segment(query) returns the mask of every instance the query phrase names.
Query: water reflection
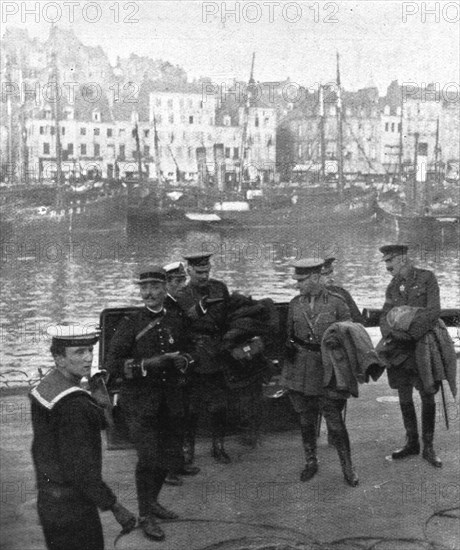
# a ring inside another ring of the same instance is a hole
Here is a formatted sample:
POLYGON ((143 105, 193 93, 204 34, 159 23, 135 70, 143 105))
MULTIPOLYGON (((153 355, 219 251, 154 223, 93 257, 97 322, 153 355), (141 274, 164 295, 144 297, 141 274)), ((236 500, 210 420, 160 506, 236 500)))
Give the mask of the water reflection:
MULTIPOLYGON (((410 244, 416 265, 434 270, 439 280, 443 307, 460 307, 459 292, 460 283, 459 242, 458 230, 435 234, 397 234, 394 229, 367 222, 337 229, 330 223, 278 228, 272 227, 250 231, 238 228, 224 230, 160 231, 137 233, 127 232, 123 229, 96 232, 54 233, 27 236, 2 242, 1 281, 2 339, 1 372, 18 369, 29 374, 36 373, 38 367, 51 365, 45 331, 47 325, 64 321, 77 321, 83 324, 97 322, 101 309, 140 303, 137 287, 131 283, 138 266, 147 263, 166 263, 180 259, 183 254, 192 250, 207 250, 214 253, 213 276, 225 280, 230 288, 258 297, 268 296, 280 301, 286 301, 296 294, 288 265, 294 258, 333 256, 337 257, 336 280, 350 291, 360 307, 382 307, 385 289, 390 279, 384 268, 378 248, 385 243, 398 241, 410 244)), ((16 374, 17 379, 22 381, 24 375, 16 374)))

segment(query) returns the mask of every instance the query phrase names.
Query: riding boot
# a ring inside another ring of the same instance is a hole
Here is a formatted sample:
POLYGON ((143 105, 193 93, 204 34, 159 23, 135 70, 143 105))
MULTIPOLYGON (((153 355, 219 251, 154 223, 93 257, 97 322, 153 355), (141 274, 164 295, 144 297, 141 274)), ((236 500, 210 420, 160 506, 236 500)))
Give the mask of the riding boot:
POLYGON ((400 406, 402 414, 404 426, 406 430, 406 443, 404 447, 393 452, 391 457, 395 460, 405 458, 412 455, 418 455, 420 452, 420 448, 415 407, 413 402, 400 402, 400 406))
POLYGON ((440 469, 442 466, 442 461, 437 457, 433 448, 434 431, 435 425, 436 403, 422 403, 422 426, 423 452, 422 454, 423 458, 433 466, 440 469))
POLYGON ((337 450, 342 469, 343 474, 346 481, 350 486, 355 487, 359 484, 359 479, 353 467, 351 457, 351 451, 349 437, 347 431, 335 432, 335 431, 331 433, 334 444, 337 450))
POLYGON ((307 481, 313 477, 317 473, 318 469, 316 435, 316 424, 301 424, 301 430, 302 442, 304 450, 306 464, 300 476, 300 480, 303 482, 307 481))
POLYGON ((195 442, 198 418, 196 414, 190 414, 188 421, 188 425, 184 435, 183 449, 184 463, 186 465, 190 465, 194 462, 195 452, 195 442))
POLYGON ((225 411, 215 411, 211 416, 212 440, 212 445, 211 454, 216 461, 223 464, 227 464, 231 462, 231 459, 225 450, 224 445, 226 418, 226 412, 225 411))

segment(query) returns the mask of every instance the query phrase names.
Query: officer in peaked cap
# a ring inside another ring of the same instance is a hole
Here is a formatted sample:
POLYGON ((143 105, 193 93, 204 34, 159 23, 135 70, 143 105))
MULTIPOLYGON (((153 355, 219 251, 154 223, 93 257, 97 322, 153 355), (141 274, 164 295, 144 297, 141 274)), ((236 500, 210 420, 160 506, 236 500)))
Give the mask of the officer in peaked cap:
POLYGON ((222 336, 226 325, 229 295, 228 287, 221 281, 210 278, 210 263, 211 253, 197 252, 184 255, 187 265, 187 272, 190 278, 188 283, 178 296, 178 302, 192 321, 192 332, 199 359, 191 389, 191 412, 189 425, 186 434, 185 445, 187 460, 190 464, 194 458, 195 437, 200 403, 204 402, 211 418, 212 444, 211 454, 217 462, 228 464, 231 460, 224 447, 227 422, 227 413, 229 392, 225 382, 222 360, 222 336))
POLYGON ((404 244, 392 244, 388 245, 385 245, 379 248, 380 252, 383 254, 382 261, 386 261, 398 256, 402 256, 403 257, 407 255, 408 250, 408 246, 404 244))
POLYGON ((293 262, 294 272, 293 277, 297 282, 297 287, 300 293, 289 304, 287 327, 287 347, 281 382, 286 389, 294 409, 300 415, 301 433, 306 463, 300 477, 301 481, 307 481, 315 475, 318 469, 316 438, 317 419, 320 412, 324 415, 331 436, 337 450, 346 482, 353 487, 358 484, 358 478, 352 466, 349 436, 342 415, 347 395, 336 390, 335 379, 331 380, 325 389, 324 384, 325 375, 321 355, 321 340, 328 327, 337 321, 346 321, 351 319, 350 311, 343 298, 326 288, 320 276, 325 260, 316 258, 308 258, 293 262))
POLYGON ((334 275, 334 263, 337 259, 334 257, 329 257, 324 259, 324 264, 322 270, 322 274, 327 289, 334 293, 339 294, 344 298, 350 311, 353 322, 364 324, 365 321, 356 303, 349 292, 342 287, 334 284, 333 273, 334 275))
POLYGON ((50 327, 48 333, 51 338, 51 351, 56 365, 30 393, 33 433, 32 454, 36 475, 38 492, 37 507, 46 542, 47 548, 59 550, 77 550, 84 548, 104 550, 103 532, 97 508, 112 511, 117 521, 127 530, 134 529, 136 517, 120 504, 112 491, 102 480, 101 441, 100 430, 103 426, 103 411, 89 393, 80 387, 81 378, 89 376, 93 357, 93 347, 100 335, 92 328, 69 324, 50 327))
POLYGON ((167 295, 165 301, 165 307, 179 307, 177 300, 177 296, 186 284, 186 273, 184 263, 178 261, 162 266, 166 274, 166 285, 167 295))
MULTIPOLYGON (((186 272, 183 262, 177 261, 163 266, 166 276, 166 286, 167 294, 164 303, 166 309, 173 309, 188 322, 188 319, 177 301, 177 297, 186 284, 186 272)), ((184 462, 179 469, 169 470, 165 482, 167 485, 179 486, 183 485, 183 481, 180 476, 183 475, 195 475, 199 473, 200 468, 184 462)), ((185 420, 185 425, 187 425, 187 419, 190 413, 190 377, 184 377, 183 393, 185 420)))
POLYGON ((380 321, 380 327, 385 344, 384 349, 388 362, 398 368, 389 368, 387 372, 390 387, 398 390, 400 407, 406 432, 406 444, 392 453, 392 459, 397 460, 421 453, 416 412, 413 400, 413 391, 414 387, 420 392, 422 405, 422 420, 423 458, 434 467, 441 467, 442 463, 435 453, 433 446, 436 411, 435 394, 439 388, 439 383, 429 388, 423 384, 422 379, 426 380, 426 375, 421 376, 425 364, 416 364, 416 344, 438 321, 440 314, 440 294, 437 280, 433 272, 423 269, 416 268, 407 256, 409 246, 402 244, 392 244, 379 247, 387 270, 393 277, 386 290, 385 301, 380 321), (388 313, 399 306, 411 306, 418 309, 416 317, 405 332, 400 330, 395 322, 390 325, 388 313))
POLYGON ((138 461, 135 472, 136 487, 141 527, 146 537, 156 540, 164 539, 164 533, 156 519, 175 519, 178 515, 165 508, 157 501, 169 469, 179 470, 183 464, 182 446, 185 417, 183 398, 183 380, 194 367, 194 352, 188 322, 178 308, 165 308, 167 273, 161 266, 153 265, 142 268, 134 283, 139 285, 140 294, 145 306, 121 320, 110 342, 106 360, 106 368, 113 380, 119 380, 121 384, 119 406, 126 419, 132 441, 136 449, 138 461))

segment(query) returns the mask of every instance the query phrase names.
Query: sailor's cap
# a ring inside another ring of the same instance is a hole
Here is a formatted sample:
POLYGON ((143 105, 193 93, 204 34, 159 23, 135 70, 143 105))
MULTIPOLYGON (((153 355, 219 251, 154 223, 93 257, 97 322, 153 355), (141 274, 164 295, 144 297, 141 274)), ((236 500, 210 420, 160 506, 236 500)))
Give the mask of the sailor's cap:
POLYGON ((186 277, 186 273, 185 271, 184 264, 181 262, 177 261, 163 266, 163 268, 166 273, 167 278, 182 278, 186 277))
POLYGON ((402 256, 406 254, 408 250, 408 246, 404 244, 392 244, 388 245, 385 245, 379 248, 379 250, 383 255, 382 261, 392 260, 391 259, 396 256, 402 256))
POLYGON ((84 326, 86 325, 68 323, 49 326, 46 333, 52 338, 53 343, 59 342, 62 345, 66 347, 76 347, 93 346, 98 341, 100 334, 99 328, 95 324, 84 326))
POLYGON ((322 268, 324 264, 324 259, 318 258, 304 258, 306 259, 297 260, 291 264, 294 269, 293 279, 301 280, 312 273, 320 273, 322 268))

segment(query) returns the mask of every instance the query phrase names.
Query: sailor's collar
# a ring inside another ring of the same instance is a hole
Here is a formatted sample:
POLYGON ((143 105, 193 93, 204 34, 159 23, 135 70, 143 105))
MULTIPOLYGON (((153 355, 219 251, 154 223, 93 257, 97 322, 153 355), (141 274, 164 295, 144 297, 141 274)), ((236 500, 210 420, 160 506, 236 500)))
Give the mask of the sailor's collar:
POLYGON ((46 376, 37 386, 32 389, 30 393, 37 401, 39 403, 47 409, 52 410, 55 405, 62 399, 68 395, 77 392, 89 395, 91 394, 62 375, 56 368, 51 373, 46 376))

